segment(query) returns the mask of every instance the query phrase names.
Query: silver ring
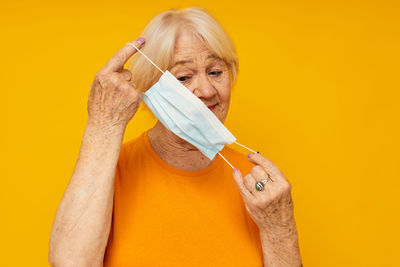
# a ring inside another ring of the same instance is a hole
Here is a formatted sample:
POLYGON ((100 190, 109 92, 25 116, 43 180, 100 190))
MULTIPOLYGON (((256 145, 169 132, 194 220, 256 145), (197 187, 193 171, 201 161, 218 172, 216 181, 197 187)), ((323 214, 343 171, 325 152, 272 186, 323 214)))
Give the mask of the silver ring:
POLYGON ((270 179, 264 179, 260 181, 255 184, 255 187, 257 191, 261 191, 263 190, 265 185, 269 180, 270 179))

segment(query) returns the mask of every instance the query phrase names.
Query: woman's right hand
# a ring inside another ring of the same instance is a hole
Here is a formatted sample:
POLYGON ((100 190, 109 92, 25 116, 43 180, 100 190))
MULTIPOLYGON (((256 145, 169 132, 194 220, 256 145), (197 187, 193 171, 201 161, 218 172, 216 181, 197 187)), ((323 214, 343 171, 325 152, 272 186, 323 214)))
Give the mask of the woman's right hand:
MULTIPOLYGON (((91 86, 88 102, 88 124, 102 128, 125 128, 136 112, 141 102, 142 94, 131 80, 132 74, 129 70, 123 69, 124 65, 131 56, 137 52, 135 48, 129 45, 125 45, 122 49, 118 51, 96 75, 94 81, 91 86)), ((145 41, 142 37, 130 42, 140 49, 144 45, 145 41)))

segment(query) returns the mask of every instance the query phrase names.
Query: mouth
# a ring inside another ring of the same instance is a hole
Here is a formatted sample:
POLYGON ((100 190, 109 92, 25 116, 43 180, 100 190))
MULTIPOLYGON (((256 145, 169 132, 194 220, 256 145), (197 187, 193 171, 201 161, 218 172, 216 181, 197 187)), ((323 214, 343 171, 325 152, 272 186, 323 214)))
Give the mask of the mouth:
POLYGON ((211 110, 211 111, 215 109, 215 107, 219 104, 214 104, 216 105, 211 105, 207 107, 211 110))

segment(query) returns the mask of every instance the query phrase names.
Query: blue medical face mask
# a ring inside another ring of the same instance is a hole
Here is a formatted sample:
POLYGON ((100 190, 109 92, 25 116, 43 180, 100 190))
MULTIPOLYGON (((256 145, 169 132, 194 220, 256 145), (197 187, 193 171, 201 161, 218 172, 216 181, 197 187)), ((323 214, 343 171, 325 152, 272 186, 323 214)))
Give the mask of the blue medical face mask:
POLYGON ((163 72, 157 65, 144 54, 132 43, 127 43, 135 48, 140 53, 162 73, 163 73, 158 82, 157 82, 143 94, 143 100, 162 124, 168 129, 200 150, 206 156, 212 160, 217 153, 233 168, 233 166, 218 152, 227 144, 235 143, 255 153, 256 152, 236 142, 236 139, 205 104, 189 90, 168 71, 163 72))

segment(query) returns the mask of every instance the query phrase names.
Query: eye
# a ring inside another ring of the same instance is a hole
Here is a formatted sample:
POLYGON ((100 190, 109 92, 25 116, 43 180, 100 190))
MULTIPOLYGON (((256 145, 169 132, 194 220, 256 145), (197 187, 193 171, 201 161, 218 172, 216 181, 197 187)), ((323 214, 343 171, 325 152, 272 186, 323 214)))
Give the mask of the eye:
POLYGON ((215 71, 208 73, 213 76, 218 76, 223 72, 221 71, 215 71))
POLYGON ((183 76, 178 78, 177 79, 182 82, 186 81, 191 77, 187 76, 183 76))

